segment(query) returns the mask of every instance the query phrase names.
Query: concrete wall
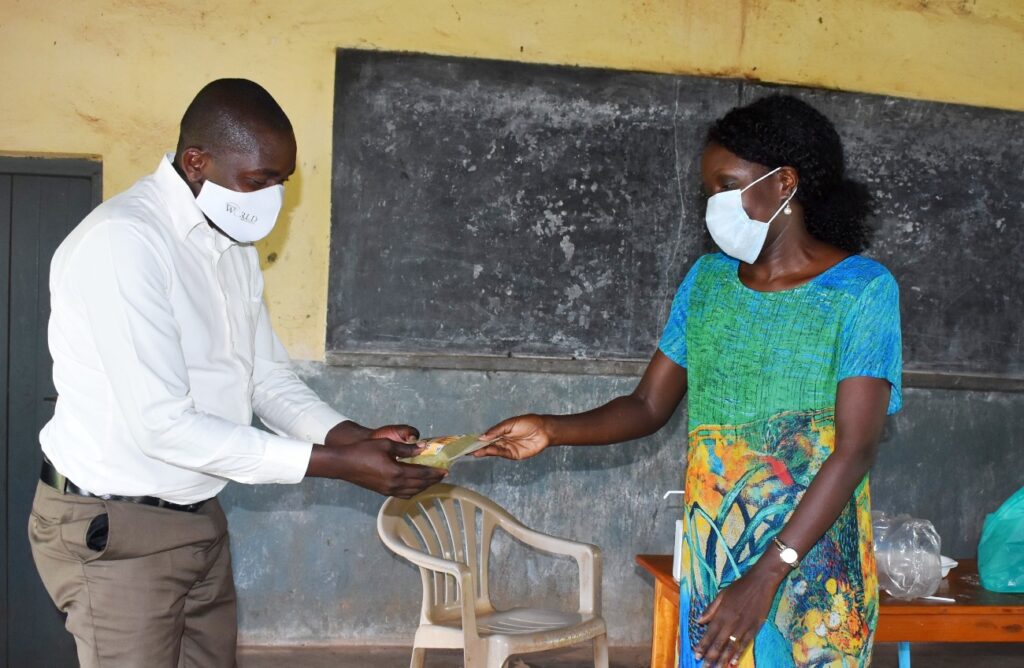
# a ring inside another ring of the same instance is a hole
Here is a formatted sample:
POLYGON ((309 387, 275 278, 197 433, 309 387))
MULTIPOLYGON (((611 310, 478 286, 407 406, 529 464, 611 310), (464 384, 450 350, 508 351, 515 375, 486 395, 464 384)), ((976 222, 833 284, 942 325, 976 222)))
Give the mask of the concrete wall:
MULTIPOLYGON (((170 0, 48 2, 0 0, 0 153, 92 155, 104 160, 104 191, 111 196, 154 168, 161 152, 173 146, 180 114, 195 92, 212 77, 243 76, 259 80, 280 100, 295 124, 299 147, 299 170, 289 185, 283 224, 259 248, 266 268, 268 302, 278 330, 296 359, 323 360, 330 204, 330 148, 335 48, 359 47, 757 79, 1023 110, 1018 84, 1024 77, 1024 4, 1018 0, 718 0, 587 1, 411 0, 177 2, 170 0)), ((250 642, 407 642, 418 610, 419 580, 415 572, 383 551, 372 524, 381 497, 326 481, 290 487, 229 487, 223 496, 232 521, 243 640, 250 642)), ((684 414, 680 414, 661 434, 637 443, 606 449, 560 449, 528 463, 472 462, 457 468, 452 478, 491 495, 536 528, 599 544, 605 551, 605 608, 615 643, 634 643, 646 640, 650 589, 631 564, 634 553, 667 551, 678 507, 660 501, 662 491, 680 485, 684 414)), ((1012 455, 1022 448, 1024 397, 909 390, 904 413, 892 421, 876 476, 876 505, 931 516, 955 555, 972 552, 980 522, 978 508, 992 507, 1021 481, 1012 455), (916 480, 916 463, 940 455, 951 463, 942 480, 916 480)), ((429 433, 476 429, 523 410, 569 411, 590 407, 632 387, 634 379, 523 374, 329 368, 314 360, 301 370, 332 403, 368 424, 405 419, 429 433)), ((515 595, 528 584, 551 602, 565 601, 571 564, 533 558, 506 540, 500 544, 495 589, 515 595)))
MULTIPOLYGON (((381 498, 371 492, 325 481, 310 481, 296 487, 249 487, 231 484, 222 496, 230 519, 244 641, 254 643, 299 642, 408 643, 417 623, 421 588, 417 570, 389 553, 377 539, 374 522, 381 498)), ((613 644, 640 644, 649 641, 651 584, 632 563, 635 553, 670 553, 674 522, 681 512, 679 501, 661 501, 663 491, 680 488, 683 472, 686 414, 682 409, 662 431, 647 439, 611 447, 557 448, 522 463, 488 459, 457 464, 448 478, 493 498, 535 529, 600 545, 604 556, 604 608, 613 644)), ((932 518, 943 540, 943 553, 960 556, 974 554, 984 513, 993 510, 1021 484, 1019 453, 1024 451, 1024 395, 910 389, 905 392, 905 409, 890 421, 872 480, 875 508, 932 518), (949 462, 937 476, 922 477, 919 471, 937 458, 949 462)), ((571 412, 586 409, 632 389, 635 378, 424 370, 343 369, 308 362, 300 366, 305 379, 331 403, 375 423, 397 418, 418 426, 425 434, 476 431, 509 414, 531 411, 571 412)), ((530 594, 552 605, 571 605, 575 590, 574 563, 531 555, 506 539, 498 542, 492 587, 503 601, 530 594)))

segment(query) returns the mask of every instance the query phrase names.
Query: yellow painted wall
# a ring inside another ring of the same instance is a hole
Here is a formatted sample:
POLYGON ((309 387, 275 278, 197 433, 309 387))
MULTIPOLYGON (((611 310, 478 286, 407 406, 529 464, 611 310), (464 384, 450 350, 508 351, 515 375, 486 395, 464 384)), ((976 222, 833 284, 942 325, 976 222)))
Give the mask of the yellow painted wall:
POLYGON ((167 0, 0 0, 0 152, 92 154, 103 157, 105 196, 113 195, 155 168, 161 151, 173 146, 181 113, 196 91, 213 77, 240 76, 257 79, 277 97, 294 122, 299 148, 299 169, 288 190, 285 221, 260 247, 267 275, 267 298, 280 335, 296 358, 322 359, 327 287, 334 54, 337 47, 384 49, 665 72, 719 75, 1024 110, 1024 0, 251 0, 178 2, 167 0))

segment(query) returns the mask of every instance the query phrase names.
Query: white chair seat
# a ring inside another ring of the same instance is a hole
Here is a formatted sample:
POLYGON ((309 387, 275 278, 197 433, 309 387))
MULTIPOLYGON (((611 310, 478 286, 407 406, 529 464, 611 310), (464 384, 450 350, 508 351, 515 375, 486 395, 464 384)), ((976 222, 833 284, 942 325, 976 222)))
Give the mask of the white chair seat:
POLYGON ((540 633, 557 629, 566 629, 581 625, 583 621, 583 616, 577 613, 569 613, 537 608, 517 608, 513 609, 477 616, 477 629, 485 634, 495 634, 516 635, 530 633, 540 633))
MULTIPOLYGON (((600 617, 535 608, 517 608, 506 611, 477 615, 477 631, 481 637, 503 636, 506 643, 520 647, 535 646, 539 648, 554 648, 572 645, 605 632, 604 620, 600 617)), ((464 635, 460 619, 420 626, 416 644, 420 646, 435 648, 461 647, 464 635)), ((516 649, 526 654, 531 649, 516 649)))

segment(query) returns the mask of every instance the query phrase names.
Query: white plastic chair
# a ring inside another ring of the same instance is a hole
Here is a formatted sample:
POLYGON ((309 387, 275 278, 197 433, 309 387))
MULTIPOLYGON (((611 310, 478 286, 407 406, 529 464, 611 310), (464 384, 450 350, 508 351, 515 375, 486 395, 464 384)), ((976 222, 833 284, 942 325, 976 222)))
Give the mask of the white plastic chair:
POLYGON ((381 506, 377 524, 379 536, 387 547, 420 568, 423 590, 420 625, 415 634, 411 668, 423 668, 427 648, 463 648, 465 668, 502 668, 510 655, 544 651, 593 639, 595 667, 608 668, 606 626, 601 614, 601 561, 598 547, 550 536, 531 530, 489 499, 468 489, 439 483, 409 500, 390 498, 381 506), (573 613, 525 607, 496 611, 488 595, 488 570, 491 543, 496 526, 530 547, 552 554, 572 556, 579 567, 579 609, 573 613))

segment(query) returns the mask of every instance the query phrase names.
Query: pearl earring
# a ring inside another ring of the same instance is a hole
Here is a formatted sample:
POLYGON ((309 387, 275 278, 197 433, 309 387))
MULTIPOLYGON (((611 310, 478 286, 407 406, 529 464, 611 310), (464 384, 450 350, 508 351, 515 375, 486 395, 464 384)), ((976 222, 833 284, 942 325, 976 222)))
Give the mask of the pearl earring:
POLYGON ((792 214, 792 210, 791 206, 787 203, 783 211, 785 215, 790 215, 792 214))

